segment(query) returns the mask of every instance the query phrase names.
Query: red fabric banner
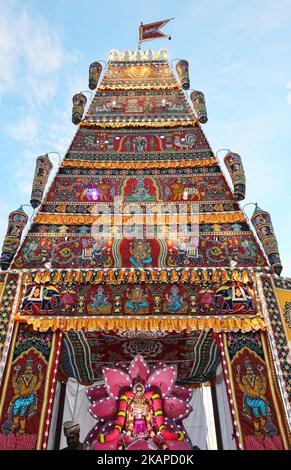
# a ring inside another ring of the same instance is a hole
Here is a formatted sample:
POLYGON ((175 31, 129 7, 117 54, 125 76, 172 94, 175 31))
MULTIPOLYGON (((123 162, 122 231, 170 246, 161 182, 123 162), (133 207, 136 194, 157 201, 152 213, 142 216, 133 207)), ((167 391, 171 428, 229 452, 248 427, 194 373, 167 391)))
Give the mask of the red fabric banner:
POLYGON ((163 20, 152 23, 147 24, 145 25, 141 24, 139 30, 139 40, 140 42, 148 40, 157 39, 165 37, 169 38, 169 36, 160 31, 160 27, 161 28, 167 24, 171 19, 166 19, 168 20, 163 20))

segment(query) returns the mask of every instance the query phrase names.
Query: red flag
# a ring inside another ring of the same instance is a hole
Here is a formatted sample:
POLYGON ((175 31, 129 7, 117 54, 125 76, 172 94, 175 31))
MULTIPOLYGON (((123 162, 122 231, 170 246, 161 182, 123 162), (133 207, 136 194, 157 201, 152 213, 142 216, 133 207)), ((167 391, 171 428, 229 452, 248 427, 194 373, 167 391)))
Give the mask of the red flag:
POLYGON ((169 19, 163 20, 152 23, 151 23, 144 25, 141 23, 139 30, 139 42, 141 42, 149 40, 163 38, 167 38, 172 39, 167 35, 160 31, 160 29, 168 23, 172 18, 169 19))

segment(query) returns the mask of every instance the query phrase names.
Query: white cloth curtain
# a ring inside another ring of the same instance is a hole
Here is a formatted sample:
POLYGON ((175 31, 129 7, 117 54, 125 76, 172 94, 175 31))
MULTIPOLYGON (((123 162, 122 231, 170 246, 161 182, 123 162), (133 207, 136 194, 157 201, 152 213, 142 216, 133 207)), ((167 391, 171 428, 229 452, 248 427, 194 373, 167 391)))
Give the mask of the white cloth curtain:
POLYGON ((236 446, 235 441, 232 436, 233 432, 233 427, 231 415, 228 400, 223 373, 221 365, 217 368, 216 379, 216 390, 219 416, 223 447, 224 450, 236 450, 236 446))
POLYGON ((202 450, 207 450, 207 441, 208 429, 205 410, 204 405, 203 395, 203 391, 202 387, 193 390, 193 395, 191 399, 190 404, 192 406, 193 410, 189 416, 185 420, 184 418, 183 424, 191 440, 192 444, 198 446, 202 450))
MULTIPOLYGON (((80 425, 80 441, 83 442, 89 431, 94 427, 96 423, 96 419, 92 417, 88 410, 91 404, 87 397, 86 393, 86 389, 91 387, 87 387, 80 384, 73 378, 69 378, 66 387, 66 392, 63 418, 63 422, 70 421, 74 421, 80 425)), ((61 439, 60 444, 60 448, 63 448, 67 446, 66 439, 62 431, 61 439)), ((96 382, 95 385, 98 385, 102 382, 96 382)))
POLYGON ((60 381, 57 381, 54 401, 52 413, 52 417, 50 427, 49 434, 47 450, 54 450, 54 446, 56 430, 57 422, 58 418, 59 404, 61 385, 60 381))

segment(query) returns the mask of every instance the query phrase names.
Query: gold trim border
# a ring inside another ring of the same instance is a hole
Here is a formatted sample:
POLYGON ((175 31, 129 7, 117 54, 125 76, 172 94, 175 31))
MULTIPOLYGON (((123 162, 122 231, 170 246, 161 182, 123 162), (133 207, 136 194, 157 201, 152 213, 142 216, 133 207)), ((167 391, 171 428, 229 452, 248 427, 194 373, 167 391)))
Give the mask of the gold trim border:
POLYGON ((112 122, 108 121, 104 122, 88 122, 84 121, 80 122, 80 127, 86 127, 109 128, 116 128, 145 127, 158 128, 171 127, 186 126, 184 127, 194 126, 198 124, 198 119, 188 121, 160 121, 156 122, 150 121, 151 122, 142 121, 132 122, 134 121, 118 122, 112 122))

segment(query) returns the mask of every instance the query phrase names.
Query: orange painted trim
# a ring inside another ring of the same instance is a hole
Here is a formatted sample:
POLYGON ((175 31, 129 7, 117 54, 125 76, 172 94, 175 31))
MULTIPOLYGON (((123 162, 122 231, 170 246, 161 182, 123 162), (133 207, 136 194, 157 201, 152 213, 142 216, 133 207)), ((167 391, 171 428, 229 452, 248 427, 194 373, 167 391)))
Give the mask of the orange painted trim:
POLYGON ((79 123, 81 127, 86 127, 109 128, 121 128, 142 127, 159 128, 185 126, 183 127, 195 126, 198 121, 195 119, 190 121, 163 121, 155 122, 156 121, 145 122, 141 121, 137 122, 128 121, 122 122, 112 122, 108 121, 104 122, 87 122, 83 121, 79 123))
POLYGON ((64 160, 61 165, 61 167, 86 168, 95 169, 93 168, 116 169, 144 169, 167 168, 172 168, 170 169, 179 168, 206 167, 214 166, 218 164, 216 158, 212 158, 203 160, 175 161, 143 161, 125 162, 119 161, 100 162, 92 161, 94 162, 84 161, 64 160))
POLYGON ((118 91, 122 90, 147 89, 145 90, 152 89, 158 89, 156 90, 165 89, 180 89, 180 86, 176 84, 170 85, 147 85, 143 84, 133 85, 125 85, 119 84, 121 85, 103 85, 99 86, 98 90, 103 91, 118 90, 118 91))
POLYGON ((77 331, 83 329, 92 331, 101 330, 108 332, 113 330, 126 331, 130 330, 139 331, 173 331, 180 332, 185 331, 190 332, 196 330, 203 330, 208 331, 211 329, 216 332, 232 332, 240 331, 244 332, 261 330, 265 330, 265 324, 263 320, 259 318, 240 318, 236 317, 224 318, 215 317, 210 318, 177 316, 177 318, 161 316, 163 317, 121 317, 104 316, 96 317, 60 317, 54 318, 22 316, 18 316, 15 320, 25 322, 33 326, 34 330, 46 331, 50 328, 54 330, 68 331, 72 329, 77 331))
MULTIPOLYGON (((34 218, 34 223, 43 224, 52 224, 73 225, 77 225, 92 224, 97 222, 102 216, 104 221, 104 215, 75 215, 40 213, 34 218)), ((199 223, 224 223, 241 222, 245 221, 244 215, 240 212, 226 212, 222 213, 199 214, 199 223)), ((122 216, 122 223, 128 223, 128 221, 131 221, 133 216, 122 216)), ((141 215, 143 224, 152 221, 152 217, 151 219, 145 215, 141 215)), ((108 224, 112 217, 113 220, 113 215, 105 215, 108 219, 108 224)), ((191 219, 191 214, 188 215, 189 222, 191 219)), ((139 217, 138 215, 133 217, 139 217)))

